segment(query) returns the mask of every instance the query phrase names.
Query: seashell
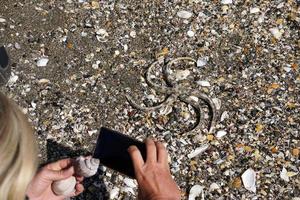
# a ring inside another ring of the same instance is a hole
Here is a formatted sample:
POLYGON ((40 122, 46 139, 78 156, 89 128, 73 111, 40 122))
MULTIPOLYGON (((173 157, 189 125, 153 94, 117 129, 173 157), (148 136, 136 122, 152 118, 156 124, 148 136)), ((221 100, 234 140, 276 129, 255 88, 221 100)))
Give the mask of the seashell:
POLYGON ((227 4, 232 4, 233 3, 232 0, 222 0, 221 3, 226 5, 227 4))
POLYGON ((68 178, 63 180, 57 181, 55 181, 52 185, 52 191, 57 195, 69 196, 73 194, 75 192, 76 178, 73 176, 72 176, 68 178))
POLYGON ((207 59, 205 58, 198 58, 197 63, 197 67, 202 67, 206 65, 207 63, 207 59))
POLYGON ((250 9, 250 13, 252 14, 257 13, 260 11, 260 8, 256 7, 254 7, 250 9))
POLYGON ((188 158, 190 158, 190 159, 195 157, 206 151, 209 147, 209 144, 206 144, 202 146, 197 148, 189 154, 188 153, 188 158))
POLYGON ((81 156, 77 158, 74 164, 76 174, 80 176, 88 177, 92 176, 96 174, 100 163, 100 161, 99 159, 91 158, 85 158, 81 156))
POLYGON ((47 64, 49 60, 48 58, 44 57, 45 58, 40 58, 37 62, 37 66, 39 67, 43 67, 47 66, 47 64))
POLYGON ((6 19, 2 18, 0 18, 0 23, 5 23, 6 21, 6 19))
POLYGON ((204 87, 210 87, 211 86, 209 82, 207 81, 200 81, 202 80, 196 82, 196 83, 201 86, 204 87))
POLYGON ((193 37, 195 34, 195 32, 191 30, 190 29, 187 33, 187 34, 189 37, 193 37))
POLYGON ((271 28, 268 30, 272 33, 273 37, 277 39, 278 40, 283 36, 281 35, 285 32, 283 30, 279 30, 276 26, 275 28, 271 28))
POLYGON ((280 178, 287 182, 289 182, 289 177, 287 176, 287 172, 286 168, 283 167, 282 171, 280 173, 280 178))
POLYGON ((220 138, 226 135, 228 133, 224 130, 221 130, 217 132, 216 137, 219 138, 220 138))
POLYGON ((201 195, 201 199, 204 200, 204 190, 203 192, 204 187, 199 185, 194 185, 190 190, 190 191, 189 195, 188 200, 195 200, 196 198, 197 197, 201 195))
POLYGON ((294 176, 298 174, 297 172, 288 172, 286 168, 284 167, 283 167, 281 172, 280 173, 280 178, 287 182, 289 182, 289 178, 294 176))
POLYGON ((179 81, 184 80, 190 75, 190 71, 188 70, 177 70, 175 73, 175 79, 179 81))
POLYGON ((125 178, 124 181, 125 185, 131 188, 135 188, 137 186, 136 182, 132 179, 128 178, 125 178))
POLYGON ((182 10, 178 12, 177 11, 177 16, 184 19, 188 19, 188 18, 192 17, 193 14, 191 12, 183 10, 182 10))
POLYGON ((209 191, 212 191, 210 192, 217 190, 221 189, 220 188, 220 186, 216 183, 212 183, 210 186, 209 191))
POLYGON ((109 199, 116 199, 114 198, 118 197, 120 190, 119 188, 115 187, 109 192, 109 199))
POLYGON ((242 175, 242 180, 244 185, 246 189, 255 193, 256 193, 256 175, 255 171, 251 168, 249 168, 249 169, 245 171, 242 175))

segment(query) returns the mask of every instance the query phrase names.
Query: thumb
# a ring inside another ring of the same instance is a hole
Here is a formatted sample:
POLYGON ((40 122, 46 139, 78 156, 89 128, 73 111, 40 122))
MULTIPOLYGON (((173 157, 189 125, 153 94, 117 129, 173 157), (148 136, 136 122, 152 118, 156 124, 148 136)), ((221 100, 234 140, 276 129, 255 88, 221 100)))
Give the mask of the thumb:
POLYGON ((47 173, 46 171, 45 175, 48 180, 50 180, 54 181, 61 180, 71 177, 74 173, 74 167, 72 166, 66 169, 56 171, 54 170, 47 170, 47 173))

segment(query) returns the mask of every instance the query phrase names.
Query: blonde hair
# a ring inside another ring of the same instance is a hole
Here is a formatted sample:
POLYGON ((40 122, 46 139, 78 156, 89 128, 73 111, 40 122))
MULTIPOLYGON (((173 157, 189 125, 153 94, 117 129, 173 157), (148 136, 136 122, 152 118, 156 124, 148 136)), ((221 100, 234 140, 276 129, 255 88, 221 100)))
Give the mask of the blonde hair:
POLYGON ((36 146, 32 128, 26 117, 14 102, 9 99, 0 92, 0 164, 0 200, 20 200, 25 198, 26 189, 36 170, 37 166, 37 148, 36 146))

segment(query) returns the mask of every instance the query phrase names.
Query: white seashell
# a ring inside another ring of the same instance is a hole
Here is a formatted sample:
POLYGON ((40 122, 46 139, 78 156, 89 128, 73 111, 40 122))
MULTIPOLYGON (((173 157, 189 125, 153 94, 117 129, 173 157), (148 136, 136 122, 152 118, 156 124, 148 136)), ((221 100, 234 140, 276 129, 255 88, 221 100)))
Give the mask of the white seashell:
POLYGON ((217 132, 216 137, 219 138, 220 138, 226 135, 228 133, 224 130, 221 130, 217 132))
POLYGON ((131 188, 133 188, 137 187, 137 186, 136 182, 132 179, 128 178, 125 178, 124 181, 125 185, 131 188))
POLYGON ((187 33, 187 34, 189 37, 193 37, 195 34, 195 32, 191 30, 190 29, 187 33))
MULTIPOLYGON (((281 178, 287 182, 289 182, 289 178, 297 175, 299 173, 297 172, 287 171, 286 168, 283 167, 283 168, 280 174, 280 178, 281 178)), ((297 168, 296 169, 297 171, 297 168)))
POLYGON ((197 67, 202 67, 206 65, 207 64, 207 60, 204 58, 198 58, 197 63, 197 67))
POLYGON ((220 186, 216 183, 212 183, 210 186, 209 191, 213 191, 221 189, 220 188, 220 186))
POLYGON ((50 80, 46 79, 42 79, 38 80, 38 83, 41 84, 45 84, 50 82, 50 80))
POLYGON ((212 100, 214 103, 217 110, 220 110, 221 108, 221 100, 217 98, 213 98, 212 100))
POLYGON ((242 180, 244 185, 246 189, 255 193, 256 193, 256 175, 255 171, 251 168, 247 169, 242 175, 242 180))
POLYGON ((201 194, 201 199, 204 200, 204 190, 203 192, 204 187, 199 185, 194 185, 190 190, 190 191, 189 195, 188 200, 196 200, 196 197, 199 197, 201 194))
POLYGON ((190 18, 193 14, 191 12, 183 10, 177 12, 177 16, 181 18, 186 19, 190 18))
POLYGON ((168 115, 173 111, 173 107, 169 105, 167 105, 159 111, 160 115, 168 115))
POLYGON ((224 4, 232 4, 233 3, 232 0, 221 0, 221 3, 224 4))
POLYGON ((280 178, 287 182, 289 182, 289 176, 286 174, 288 173, 286 169, 286 168, 283 167, 282 171, 280 173, 280 178))
POLYGON ((13 73, 12 74, 9 79, 8 82, 9 85, 14 85, 12 84, 16 83, 19 78, 18 76, 13 73))
POLYGON ((190 71, 188 70, 178 70, 175 72, 175 76, 176 80, 181 81, 179 80, 184 80, 190 75, 190 71))
POLYGON ((282 36, 282 34, 285 32, 283 30, 279 30, 279 29, 275 27, 276 28, 272 28, 268 30, 273 34, 271 35, 275 36, 273 37, 279 40, 282 36))
POLYGON ((196 83, 201 86, 204 87, 210 87, 211 86, 209 82, 207 81, 197 81, 196 83))
POLYGON ((293 69, 290 67, 283 67, 283 69, 287 72, 289 72, 293 69))
POLYGON ((73 176, 72 176, 68 178, 63 180, 57 181, 55 181, 52 185, 52 191, 57 195, 69 196, 75 193, 76 178, 73 176))
POLYGON ((194 102, 198 102, 199 100, 199 98, 195 96, 189 96, 188 99, 194 101, 194 102))
POLYGON ((209 147, 209 144, 204 144, 206 145, 202 145, 202 146, 197 148, 189 154, 188 153, 188 158, 190 158, 190 159, 195 157, 201 154, 206 151, 209 147))
POLYGON ((250 12, 251 14, 258 13, 260 10, 260 8, 256 7, 252 8, 251 7, 250 12))
POLYGON ((74 165, 76 174, 81 176, 88 177, 92 176, 96 174, 100 163, 99 159, 91 158, 85 158, 81 156, 77 158, 74 165))
POLYGON ((109 193, 109 199, 116 199, 114 198, 118 197, 120 189, 116 187, 114 187, 109 193))
POLYGON ((39 67, 43 67, 47 66, 47 64, 49 60, 50 59, 43 57, 45 58, 40 58, 37 62, 37 66, 39 67))
POLYGON ((97 35, 104 36, 108 36, 108 34, 106 30, 101 28, 97 30, 96 33, 97 35))
POLYGON ((120 190, 123 192, 128 194, 131 193, 133 195, 135 195, 135 193, 133 189, 134 188, 128 187, 124 187, 120 190))
POLYGON ((6 19, 2 18, 0 18, 0 23, 2 23, 6 22, 6 19))
POLYGON ((230 117, 229 116, 229 115, 227 111, 224 111, 221 115, 221 119, 220 120, 221 122, 230 117))
POLYGON ((133 38, 137 37, 136 36, 136 31, 131 31, 129 35, 133 38))
POLYGON ((103 42, 107 41, 106 36, 107 38, 109 34, 108 33, 105 29, 100 28, 100 30, 99 28, 96 32, 96 37, 98 41, 103 42))

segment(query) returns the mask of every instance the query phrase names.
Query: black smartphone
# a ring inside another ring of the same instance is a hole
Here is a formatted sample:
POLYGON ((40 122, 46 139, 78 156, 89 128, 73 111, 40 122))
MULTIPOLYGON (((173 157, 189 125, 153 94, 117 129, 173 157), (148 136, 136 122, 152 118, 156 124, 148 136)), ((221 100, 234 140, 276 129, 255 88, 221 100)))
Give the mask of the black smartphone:
POLYGON ((135 179, 135 175, 132 161, 129 154, 127 150, 131 145, 135 145, 140 151, 144 160, 146 160, 146 148, 145 143, 139 141, 121 133, 104 127, 102 127, 99 134, 93 157, 100 159, 100 163, 110 168, 128 176, 135 179))

